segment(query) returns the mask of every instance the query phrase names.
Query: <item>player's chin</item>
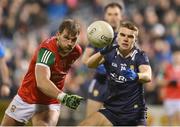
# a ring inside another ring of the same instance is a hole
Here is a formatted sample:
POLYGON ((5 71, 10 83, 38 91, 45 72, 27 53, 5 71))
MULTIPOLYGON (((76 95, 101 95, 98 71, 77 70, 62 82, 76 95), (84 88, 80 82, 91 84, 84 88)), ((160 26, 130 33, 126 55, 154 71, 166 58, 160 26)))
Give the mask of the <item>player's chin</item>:
POLYGON ((120 44, 121 49, 126 50, 128 50, 130 47, 127 45, 122 44, 121 46, 120 44))
POLYGON ((64 51, 65 53, 69 53, 73 50, 71 49, 65 49, 64 51))

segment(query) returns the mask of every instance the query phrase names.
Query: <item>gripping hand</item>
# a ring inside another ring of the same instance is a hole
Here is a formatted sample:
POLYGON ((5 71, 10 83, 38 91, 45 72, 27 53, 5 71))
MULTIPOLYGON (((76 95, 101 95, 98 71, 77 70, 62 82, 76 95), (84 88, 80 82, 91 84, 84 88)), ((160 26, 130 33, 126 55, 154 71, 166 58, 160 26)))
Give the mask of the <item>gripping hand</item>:
POLYGON ((116 44, 112 44, 110 45, 109 45, 101 49, 100 52, 101 55, 104 55, 110 52, 114 49, 119 47, 120 46, 116 44))
POLYGON ((127 79, 127 82, 137 81, 139 78, 138 74, 134 71, 130 69, 126 69, 128 70, 124 70, 120 73, 127 79))
POLYGON ((70 95, 63 93, 64 94, 65 94, 63 98, 62 95, 58 96, 58 98, 61 102, 62 104, 72 109, 75 109, 76 111, 77 107, 81 104, 80 103, 83 99, 83 98, 77 95, 70 95))

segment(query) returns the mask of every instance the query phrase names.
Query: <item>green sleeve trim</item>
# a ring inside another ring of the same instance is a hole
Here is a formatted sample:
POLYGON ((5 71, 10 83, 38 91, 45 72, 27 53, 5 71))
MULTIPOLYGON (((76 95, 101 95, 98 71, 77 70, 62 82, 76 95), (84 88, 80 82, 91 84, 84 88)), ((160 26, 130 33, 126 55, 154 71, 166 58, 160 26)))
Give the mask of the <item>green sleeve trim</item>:
POLYGON ((39 51, 37 58, 36 64, 37 63, 42 63, 49 66, 53 64, 55 60, 55 56, 53 52, 52 52, 47 49, 43 48, 42 47, 39 51))

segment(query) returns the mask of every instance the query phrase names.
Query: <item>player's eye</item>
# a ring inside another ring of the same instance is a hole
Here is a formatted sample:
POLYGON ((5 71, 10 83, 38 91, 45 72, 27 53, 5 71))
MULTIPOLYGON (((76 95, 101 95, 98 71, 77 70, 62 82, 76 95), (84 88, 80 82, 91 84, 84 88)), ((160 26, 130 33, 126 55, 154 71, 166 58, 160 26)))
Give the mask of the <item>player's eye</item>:
POLYGON ((108 12, 108 16, 111 16, 113 14, 109 13, 108 12))
POLYGON ((124 33, 120 33, 120 36, 125 37, 126 35, 124 33))
POLYGON ((128 38, 132 38, 131 39, 135 37, 132 35, 128 35, 128 38))
POLYGON ((76 42, 77 38, 73 38, 75 39, 72 39, 72 42, 76 42))
POLYGON ((113 14, 116 16, 118 16, 118 13, 113 14))
POLYGON ((65 39, 68 40, 69 40, 68 36, 64 36, 65 39))

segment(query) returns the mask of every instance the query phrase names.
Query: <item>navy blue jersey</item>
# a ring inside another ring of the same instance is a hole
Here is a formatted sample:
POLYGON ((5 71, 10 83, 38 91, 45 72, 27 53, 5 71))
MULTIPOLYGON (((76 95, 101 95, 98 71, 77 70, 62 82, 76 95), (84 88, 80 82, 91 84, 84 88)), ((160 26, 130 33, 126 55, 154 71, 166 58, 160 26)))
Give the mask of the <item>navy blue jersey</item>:
POLYGON ((5 53, 5 51, 2 45, 0 43, 0 58, 4 57, 5 53))
POLYGON ((138 82, 134 82, 126 83, 126 79, 122 74, 121 76, 121 71, 129 68, 134 70, 137 74, 139 71, 138 67, 141 65, 149 65, 149 61, 147 55, 146 57, 145 53, 140 50, 136 48, 132 49, 132 53, 129 57, 125 58, 121 56, 119 50, 117 49, 112 50, 112 51, 104 56, 105 60, 105 61, 104 65, 107 72, 108 78, 108 97, 104 104, 105 108, 116 114, 118 117, 119 115, 122 120, 127 118, 132 119, 130 118, 135 119, 135 117, 139 117, 140 116, 136 114, 139 114, 144 113, 146 109, 145 105, 144 94, 144 89, 142 83, 138 82))

